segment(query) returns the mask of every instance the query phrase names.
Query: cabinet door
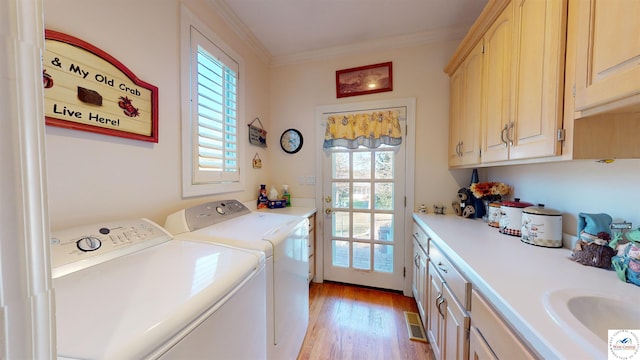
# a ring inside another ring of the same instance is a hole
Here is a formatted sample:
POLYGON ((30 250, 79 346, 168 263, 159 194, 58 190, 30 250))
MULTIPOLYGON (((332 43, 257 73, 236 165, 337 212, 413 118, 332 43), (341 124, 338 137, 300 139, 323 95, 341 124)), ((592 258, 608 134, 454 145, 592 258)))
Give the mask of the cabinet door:
POLYGON ((530 352, 523 342, 510 328, 478 293, 472 289, 471 304, 472 317, 471 321, 492 353, 499 359, 513 359, 532 360, 536 358, 532 352, 530 352))
POLYGON ((418 296, 418 306, 423 324, 426 329, 427 322, 427 318, 425 308, 428 301, 427 286, 429 280, 427 276, 428 272, 428 260, 426 255, 424 251, 418 259, 418 274, 419 278, 417 286, 418 296))
POLYGON ((583 0, 579 1, 576 67, 576 85, 575 104, 576 110, 592 114, 640 103, 640 35, 640 1, 634 0, 583 0))
POLYGON ((419 294, 418 290, 419 272, 419 262, 420 250, 416 240, 414 238, 413 243, 413 271, 412 288, 412 292, 416 302, 418 302, 419 294))
POLYGON ((460 130, 463 111, 462 107, 464 102, 463 99, 463 69, 459 67, 450 79, 450 103, 449 126, 449 138, 448 165, 451 167, 457 166, 461 164, 461 158, 460 145, 461 147, 460 130))
POLYGON ((450 109, 449 166, 480 164, 480 141, 482 78, 482 67, 483 61, 481 41, 471 52, 450 79, 450 109))
POLYGON ((472 326, 470 329, 469 360, 499 360, 492 351, 476 327, 472 326))
POLYGON ((422 323, 425 329, 427 328, 427 315, 426 308, 428 300, 428 296, 427 291, 428 287, 427 270, 426 268, 427 264, 427 256, 423 249, 418 244, 414 239, 414 255, 412 291, 419 311, 422 323))
POLYGON ((483 61, 482 46, 481 41, 472 51, 461 66, 464 70, 464 78, 463 95, 464 103, 462 104, 463 112, 463 116, 460 122, 461 125, 459 131, 461 143, 460 150, 462 156, 461 165, 480 164, 480 146, 481 106, 482 82, 483 61))
POLYGON ((443 282, 432 265, 429 261, 428 282, 428 297, 426 306, 427 310, 427 334, 435 359, 438 360, 442 359, 442 346, 444 339, 444 333, 442 329, 444 321, 444 314, 441 309, 442 303, 442 290, 443 282))
POLYGON ((309 241, 308 245, 309 263, 309 277, 308 281, 311 282, 315 276, 315 245, 316 241, 315 232, 315 220, 316 216, 314 214, 308 217, 309 223, 309 241))
POLYGON ((513 5, 510 3, 487 31, 484 38, 484 57, 482 121, 483 125, 482 140, 482 162, 488 162, 504 160, 508 159, 508 143, 506 138, 507 132, 512 124, 509 112, 511 66, 513 5))
POLYGON ((514 3, 514 49, 511 94, 511 119, 513 125, 507 135, 510 144, 509 159, 519 159, 560 155, 561 144, 557 139, 557 130, 562 128, 565 41, 566 33, 566 0, 521 0, 514 3))
POLYGON ((443 348, 444 359, 453 360, 468 359, 468 351, 467 332, 469 328, 469 315, 462 307, 451 293, 446 283, 443 287, 443 294, 445 301, 446 307, 442 306, 446 310, 444 327, 445 331, 443 348))

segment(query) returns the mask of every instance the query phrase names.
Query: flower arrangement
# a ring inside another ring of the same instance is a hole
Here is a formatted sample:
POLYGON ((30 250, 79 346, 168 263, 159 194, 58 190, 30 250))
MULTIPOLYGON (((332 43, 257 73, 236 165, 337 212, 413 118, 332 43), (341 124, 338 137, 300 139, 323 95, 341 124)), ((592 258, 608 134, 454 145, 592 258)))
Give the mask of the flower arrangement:
POLYGON ((510 194, 512 190, 510 186, 501 182, 484 182, 482 183, 477 183, 471 184, 470 189, 475 197, 483 200, 496 201, 501 200, 503 196, 510 194))

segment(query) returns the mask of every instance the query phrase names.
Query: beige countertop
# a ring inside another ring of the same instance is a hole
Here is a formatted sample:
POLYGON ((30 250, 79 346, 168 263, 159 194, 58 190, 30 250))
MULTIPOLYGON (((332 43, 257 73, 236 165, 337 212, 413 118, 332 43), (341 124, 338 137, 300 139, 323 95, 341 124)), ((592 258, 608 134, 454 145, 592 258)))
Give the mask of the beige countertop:
POLYGON ((312 215, 317 212, 317 208, 314 207, 315 201, 314 199, 300 198, 292 198, 291 200, 292 206, 290 207, 270 209, 257 209, 257 202, 253 200, 247 202, 243 202, 244 205, 252 211, 267 212, 271 212, 286 215, 290 215, 308 217, 312 215))
MULTIPOLYGON (((480 219, 468 219, 452 215, 414 214, 414 219, 425 231, 481 294, 502 314, 504 318, 519 335, 523 339, 545 359, 607 359, 607 345, 604 341, 600 342, 574 336, 580 327, 569 326, 546 309, 545 304, 554 290, 567 289, 598 293, 613 298, 638 304, 640 297, 640 287, 618 280, 615 272, 579 264, 570 259, 570 249, 545 248, 522 243, 520 238, 499 233, 497 229, 489 226, 480 219)), ((473 308, 471 314, 473 325, 473 308)))
POLYGON ((261 212, 270 212, 280 214, 297 216, 308 217, 317 212, 316 208, 296 206, 281 208, 269 209, 257 209, 252 211, 261 212))

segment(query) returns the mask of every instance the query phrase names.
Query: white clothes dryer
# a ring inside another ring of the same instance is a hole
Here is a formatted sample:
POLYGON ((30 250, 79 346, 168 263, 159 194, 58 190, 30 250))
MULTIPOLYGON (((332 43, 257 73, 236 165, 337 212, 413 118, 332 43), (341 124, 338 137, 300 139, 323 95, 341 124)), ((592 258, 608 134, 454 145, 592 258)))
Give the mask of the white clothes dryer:
POLYGON ((53 280, 56 304, 57 352, 59 359, 188 359, 202 358, 255 360, 266 358, 266 283, 264 255, 260 252, 243 250, 226 246, 179 240, 173 240, 170 234, 147 218, 84 226, 52 233, 51 243, 53 280))
POLYGON ((308 251, 309 227, 308 219, 303 217, 263 212, 252 212, 240 202, 235 200, 210 202, 181 210, 167 217, 164 227, 178 239, 224 244, 264 252, 266 258, 267 280, 267 316, 268 360, 293 360, 297 358, 306 334, 309 321, 308 251))

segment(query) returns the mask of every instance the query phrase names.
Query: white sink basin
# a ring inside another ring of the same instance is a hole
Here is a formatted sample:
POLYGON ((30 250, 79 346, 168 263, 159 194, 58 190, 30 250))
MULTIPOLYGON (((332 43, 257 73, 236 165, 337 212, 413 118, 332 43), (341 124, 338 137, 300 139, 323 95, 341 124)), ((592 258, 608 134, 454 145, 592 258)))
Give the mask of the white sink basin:
POLYGON ((598 357, 606 358, 608 342, 608 330, 621 329, 637 329, 640 322, 640 308, 632 303, 613 298, 607 294, 585 289, 561 289, 548 292, 543 299, 545 308, 557 324, 567 331, 570 336, 598 357))

